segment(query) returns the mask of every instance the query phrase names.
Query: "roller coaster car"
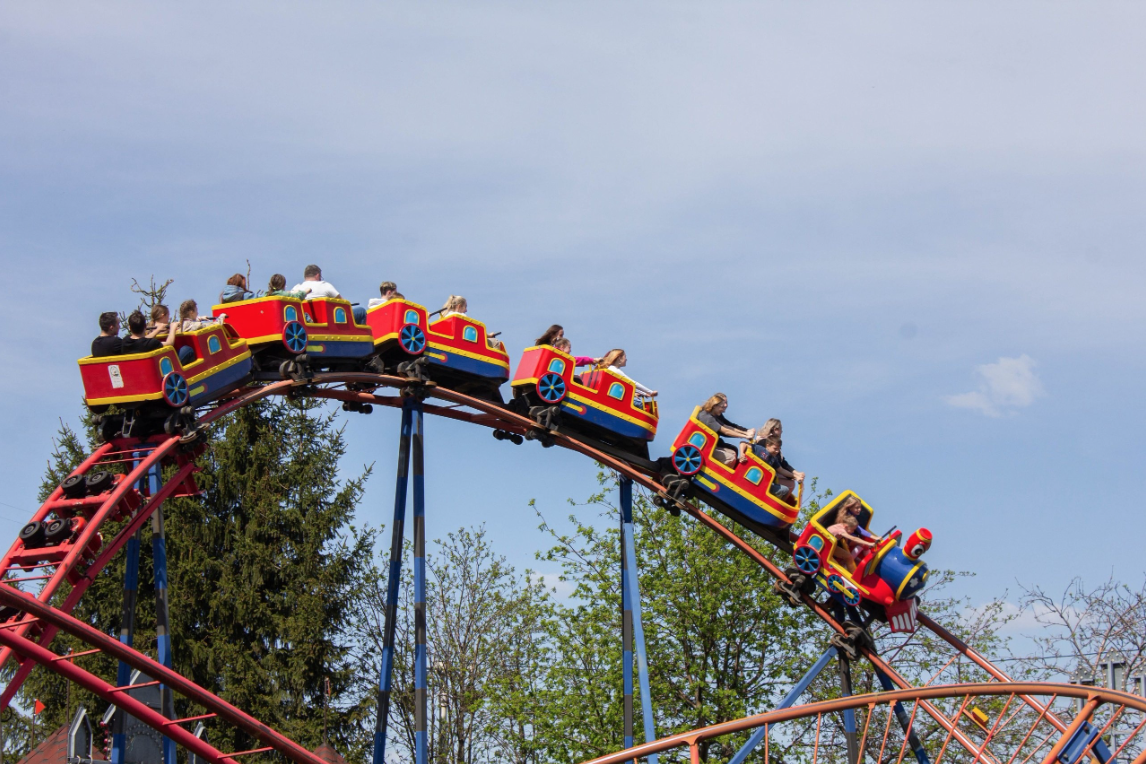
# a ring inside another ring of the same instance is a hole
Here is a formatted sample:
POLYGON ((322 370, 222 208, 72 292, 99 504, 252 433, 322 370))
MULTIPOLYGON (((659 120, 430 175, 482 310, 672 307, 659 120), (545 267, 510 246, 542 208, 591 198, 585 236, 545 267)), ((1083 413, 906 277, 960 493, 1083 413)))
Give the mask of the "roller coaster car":
POLYGON ((656 402, 637 395, 631 381, 608 370, 593 370, 578 377, 575 373, 573 357, 550 346, 535 346, 525 350, 512 382, 514 400, 537 421, 548 429, 552 429, 559 419, 551 414, 559 411, 560 428, 581 433, 605 445, 615 447, 648 461, 648 444, 655 436, 659 415, 656 402))
POLYGON ((296 374, 305 367, 314 369, 336 367, 350 369, 358 368, 363 360, 372 355, 374 348, 373 338, 369 327, 355 323, 350 303, 340 298, 317 298, 305 301, 283 296, 271 296, 213 306, 214 314, 226 313, 225 323, 234 327, 250 346, 258 366, 265 370, 273 370, 276 364, 284 376, 296 374))
POLYGON ((368 309, 365 320, 372 333, 377 360, 373 363, 379 372, 395 370, 405 373, 412 367, 407 364, 422 359, 427 343, 427 312, 423 306, 399 298, 395 298, 368 309))
POLYGON ((427 335, 427 348, 424 353, 427 360, 426 372, 431 379, 457 392, 488 400, 499 404, 503 403, 499 387, 509 378, 509 360, 504 344, 495 339, 487 338, 486 325, 463 314, 453 314, 429 324, 427 335))
POLYGON ((94 412, 102 414, 111 405, 127 412, 123 419, 114 419, 118 427, 104 430, 106 438, 115 435, 114 429, 125 435, 144 436, 155 430, 156 423, 162 423, 168 434, 173 434, 189 422, 193 408, 215 399, 246 384, 251 377, 252 357, 248 345, 231 326, 220 324, 176 335, 175 346, 136 354, 83 358, 78 360, 85 391, 85 402, 94 412), (190 346, 195 352, 195 360, 185 365, 179 361, 178 349, 190 346))
POLYGON ((661 477, 673 494, 685 494, 708 504, 768 540, 786 549, 789 542, 788 528, 798 518, 799 506, 790 505, 768 492, 776 476, 773 468, 749 450, 747 462, 729 467, 713 455, 719 439, 717 434, 697 419, 701 408, 697 407, 673 444, 670 460, 674 472, 661 477))
MULTIPOLYGON (((838 541, 826 528, 834 525, 839 505, 844 499, 855 494, 846 490, 813 516, 801 533, 793 554, 796 569, 804 576, 814 580, 839 602, 852 608, 864 604, 865 609, 887 620, 893 632, 913 632, 916 628, 917 601, 915 596, 924 586, 928 577, 928 566, 919 559, 930 545, 931 535, 927 529, 921 528, 909 536, 904 546, 900 548, 901 532, 897 530, 887 536, 872 549, 863 548, 856 560, 856 571, 850 572, 832 556, 838 541)), ((861 500, 862 509, 858 517, 859 527, 868 531, 873 515, 873 509, 861 500)))

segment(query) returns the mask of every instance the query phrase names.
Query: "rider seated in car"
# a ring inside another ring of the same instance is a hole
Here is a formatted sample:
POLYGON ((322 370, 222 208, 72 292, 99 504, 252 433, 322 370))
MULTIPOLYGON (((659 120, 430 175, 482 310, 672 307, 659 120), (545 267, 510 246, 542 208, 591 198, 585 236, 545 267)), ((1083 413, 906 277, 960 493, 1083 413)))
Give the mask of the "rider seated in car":
MULTIPOLYGON (((736 438, 751 440, 756 434, 754 429, 746 429, 726 419, 723 414, 727 410, 728 404, 727 396, 722 393, 716 393, 703 404, 697 417, 699 421, 718 435, 725 435, 736 438)), ((720 438, 713 452, 714 456, 727 466, 735 467, 739 455, 747 454, 748 442, 742 442, 738 449, 720 438)))
POLYGON ((859 548, 873 548, 875 543, 855 535, 858 529, 858 519, 853 515, 847 513, 841 521, 827 528, 828 532, 836 538, 836 544, 832 555, 833 559, 847 569, 849 573, 853 572, 857 569, 855 559, 858 555, 859 548))
POLYGON ((149 352, 167 346, 174 346, 176 327, 174 323, 169 323, 155 329, 156 335, 166 328, 168 336, 162 341, 153 336, 147 336, 147 322, 142 312, 135 310, 128 318, 128 325, 130 336, 122 341, 122 351, 123 355, 149 352))
MULTIPOLYGON (((753 446, 753 450, 760 459, 771 466, 779 478, 783 470, 781 452, 782 442, 779 437, 771 436, 753 446)), ((794 499, 791 495, 791 488, 774 479, 768 491, 778 498, 794 506, 794 499)), ((741 463, 747 460, 746 455, 740 458, 741 463)))
POLYGON ((627 365, 627 357, 623 349, 612 349, 598 363, 599 368, 606 369, 627 380, 632 384, 637 394, 649 398, 657 396, 658 392, 641 384, 624 373, 622 368, 627 365))
POLYGON ((120 321, 117 313, 110 311, 101 313, 99 319, 100 335, 95 338, 91 345, 91 356, 96 357, 102 357, 120 355, 122 351, 122 340, 119 336, 120 328, 120 321))

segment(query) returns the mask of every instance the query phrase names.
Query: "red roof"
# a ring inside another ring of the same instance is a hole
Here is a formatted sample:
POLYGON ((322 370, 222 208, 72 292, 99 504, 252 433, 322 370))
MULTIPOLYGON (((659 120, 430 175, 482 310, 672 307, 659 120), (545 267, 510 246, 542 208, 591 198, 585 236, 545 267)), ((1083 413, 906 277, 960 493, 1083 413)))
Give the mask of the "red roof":
MULTIPOLYGON (((51 734, 32 751, 19 762, 19 764, 66 764, 67 756, 67 747, 68 725, 64 725, 51 734)), ((93 745, 92 758, 96 760, 105 760, 104 753, 93 745)))

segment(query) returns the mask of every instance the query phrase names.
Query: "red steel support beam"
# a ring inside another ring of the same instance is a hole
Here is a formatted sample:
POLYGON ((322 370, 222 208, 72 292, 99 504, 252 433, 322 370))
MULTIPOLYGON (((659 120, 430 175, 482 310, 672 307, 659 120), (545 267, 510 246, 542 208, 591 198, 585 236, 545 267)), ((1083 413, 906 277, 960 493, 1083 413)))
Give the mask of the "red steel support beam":
MULTIPOLYGON (((920 624, 926 627, 957 650, 961 654, 967 657, 999 681, 1008 682, 1013 681, 1011 677, 996 667, 976 651, 942 626, 920 611, 917 617, 920 624)), ((1045 715, 1049 722, 1061 732, 1065 732, 1067 726, 1052 713, 1050 713, 1049 708, 1039 703, 1029 696, 1020 696, 1025 703, 1035 710, 1045 715)))
MULTIPOLYGON (((74 636, 164 684, 196 703, 203 706, 239 729, 272 747, 287 758, 299 764, 326 764, 323 760, 249 715, 152 659, 119 642, 119 640, 41 602, 30 595, 13 589, 0 587, 0 603, 34 614, 45 622, 74 636)), ((73 665, 66 661, 53 662, 54 654, 44 650, 47 656, 41 663, 46 661, 54 671, 60 665, 73 665)), ((163 733, 168 726, 168 719, 158 715, 160 727, 148 723, 163 733)), ((107 693, 112 698, 118 697, 111 689, 107 693)))
POLYGON ((151 727, 170 737, 190 751, 214 764, 237 764, 234 759, 223 756, 219 751, 180 726, 165 727, 167 719, 143 703, 126 694, 114 692, 115 688, 106 682, 69 662, 53 662, 55 654, 29 640, 9 632, 0 631, 0 642, 12 651, 24 655, 27 659, 46 666, 70 681, 90 691, 151 727))

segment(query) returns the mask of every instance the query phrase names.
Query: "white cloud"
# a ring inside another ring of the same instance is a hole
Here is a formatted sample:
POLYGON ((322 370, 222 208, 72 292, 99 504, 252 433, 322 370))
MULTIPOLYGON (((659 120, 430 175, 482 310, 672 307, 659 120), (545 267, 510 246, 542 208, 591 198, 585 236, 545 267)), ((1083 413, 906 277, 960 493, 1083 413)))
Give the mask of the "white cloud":
POLYGON ((1044 393, 1044 389, 1034 370, 1036 363, 1029 355, 1024 354, 1016 358, 1001 357, 997 362, 978 366, 975 371, 980 378, 978 390, 946 397, 945 401, 951 406, 970 409, 988 416, 996 417, 1015 412, 1016 409, 1028 406, 1044 393))

